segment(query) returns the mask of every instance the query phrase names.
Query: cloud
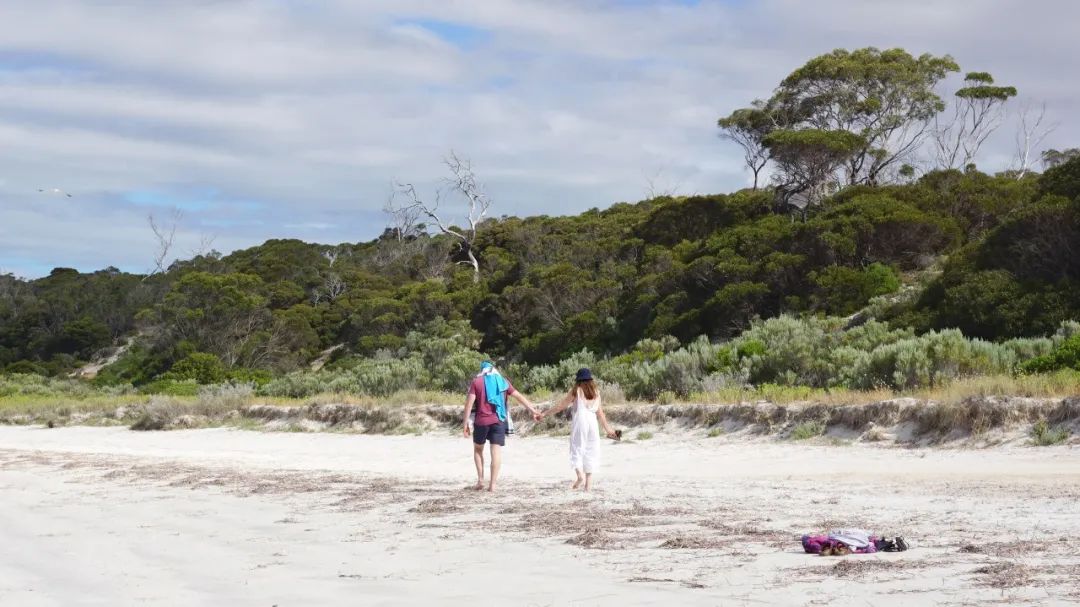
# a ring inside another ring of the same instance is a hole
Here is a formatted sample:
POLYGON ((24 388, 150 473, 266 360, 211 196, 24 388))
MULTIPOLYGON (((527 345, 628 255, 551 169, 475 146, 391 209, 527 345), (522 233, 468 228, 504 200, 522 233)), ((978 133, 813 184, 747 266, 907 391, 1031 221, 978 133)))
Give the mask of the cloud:
MULTIPOLYGON (((1080 20, 1080 6, 1061 0, 1024 4, 1018 0, 941 2, 745 0, 516 0, 374 1, 212 0, 141 3, 87 3, 74 0, 8 0, 0 27, 0 269, 41 275, 53 264, 91 270, 110 265, 145 271, 153 245, 145 214, 185 208, 179 233, 190 248, 211 233, 219 250, 250 246, 272 237, 299 237, 327 242, 368 240, 384 228, 380 210, 395 180, 408 180, 429 192, 446 173, 440 160, 452 149, 470 158, 496 201, 496 214, 569 213, 643 197, 649 188, 686 193, 728 191, 749 183, 738 152, 717 138, 715 118, 770 92, 782 77, 810 57, 836 47, 901 46, 913 52, 952 53, 965 69, 991 71, 1001 83, 1016 84, 1023 97, 1047 101, 1049 114, 1063 124, 1046 142, 1048 146, 1075 146, 1080 127, 1063 121, 1080 109, 1080 86, 1063 76, 1080 68, 1072 24, 1080 20), (44 200, 36 190, 55 186, 73 194, 70 200, 44 200)), ((999 169, 1012 152, 1008 125, 987 146, 983 166, 999 169)))

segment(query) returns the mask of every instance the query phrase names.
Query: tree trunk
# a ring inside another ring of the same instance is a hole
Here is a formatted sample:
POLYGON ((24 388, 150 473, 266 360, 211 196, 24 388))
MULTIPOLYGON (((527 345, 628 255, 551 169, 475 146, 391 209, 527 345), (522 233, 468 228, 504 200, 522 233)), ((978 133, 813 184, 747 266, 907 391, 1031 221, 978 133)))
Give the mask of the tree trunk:
POLYGON ((467 251, 469 262, 472 267, 474 272, 473 279, 474 284, 478 284, 480 281, 480 277, 479 266, 478 261, 470 247, 467 251))

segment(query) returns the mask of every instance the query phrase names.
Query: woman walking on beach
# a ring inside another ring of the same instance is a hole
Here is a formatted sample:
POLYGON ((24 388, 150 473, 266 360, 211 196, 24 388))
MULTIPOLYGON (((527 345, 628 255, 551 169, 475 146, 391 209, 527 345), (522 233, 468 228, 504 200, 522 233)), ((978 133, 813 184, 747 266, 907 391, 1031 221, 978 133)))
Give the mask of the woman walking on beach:
POLYGON ((597 386, 589 369, 583 367, 576 374, 574 387, 553 407, 537 416, 538 420, 545 416, 555 414, 573 404, 570 440, 570 463, 576 474, 576 480, 571 488, 576 489, 584 485, 585 492, 591 490, 592 476, 598 467, 600 459, 600 444, 599 427, 601 424, 608 438, 617 438, 616 434, 611 428, 605 416, 597 386))

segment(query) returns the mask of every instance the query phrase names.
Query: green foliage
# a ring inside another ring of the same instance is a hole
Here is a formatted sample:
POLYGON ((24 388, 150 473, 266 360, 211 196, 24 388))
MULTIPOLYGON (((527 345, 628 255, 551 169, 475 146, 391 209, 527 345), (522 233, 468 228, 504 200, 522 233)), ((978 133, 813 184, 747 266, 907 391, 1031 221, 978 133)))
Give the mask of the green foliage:
POLYGON ((653 438, 653 433, 648 431, 641 431, 636 434, 636 440, 649 440, 653 438))
POLYGON ((900 280, 896 272, 890 267, 880 263, 874 263, 863 270, 839 266, 830 266, 823 271, 811 275, 818 288, 815 307, 830 314, 847 315, 861 309, 871 298, 895 292, 900 288, 900 280))
MULTIPOLYGON (((331 389, 378 396, 402 389, 461 390, 484 357, 495 356, 521 389, 562 392, 579 366, 591 366, 608 385, 635 399, 686 398, 695 393, 756 387, 922 387, 985 372, 1004 373, 1053 349, 1046 338, 1067 320, 1080 318, 1080 210, 1067 177, 1076 166, 1065 161, 1042 177, 989 176, 975 171, 934 171, 905 186, 855 185, 823 198, 798 221, 775 210, 775 191, 654 199, 563 217, 496 218, 487 221, 473 249, 486 269, 479 284, 452 260, 454 244, 441 237, 397 238, 391 233, 369 243, 324 245, 277 239, 224 257, 212 255, 176 263, 168 272, 142 278, 111 269, 85 274, 62 268, 32 282, 0 274, 0 370, 60 376, 130 344, 119 358, 99 372, 93 384, 188 394, 198 385, 234 382, 258 384, 263 394, 306 395, 331 389), (319 374, 305 371, 320 353, 333 348, 333 357, 319 374), (878 320, 847 330, 843 320, 813 316, 855 314, 853 321, 878 320)), ((831 125, 812 125, 813 104, 797 123, 763 135, 792 146, 849 149, 831 125)), ((868 78, 888 62, 873 52, 868 78)), ((1033 371, 1053 366, 1044 358, 1023 368, 1033 371)), ((895 55, 901 73, 914 65, 895 55)))
POLYGON ((1041 194, 1061 196, 1070 200, 1076 200, 1080 193, 1080 154, 1070 157, 1066 160, 1046 170, 1039 180, 1039 189, 1041 194))
POLYGON ((763 101, 755 101, 752 107, 734 110, 729 116, 718 119, 718 126, 723 132, 723 137, 739 145, 743 149, 745 163, 754 175, 753 189, 757 191, 760 172, 770 158, 770 153, 763 140, 775 127, 777 117, 772 114, 763 101))
POLYGON ((318 372, 295 372, 271 380, 259 386, 258 393, 271 396, 305 397, 325 392, 386 397, 397 392, 419 389, 463 392, 485 357, 475 350, 480 340, 480 334, 463 321, 448 322, 438 318, 424 326, 422 330, 412 332, 405 338, 403 347, 394 351, 381 351, 373 357, 346 357, 334 362, 330 367, 318 372))
POLYGON ((200 352, 190 354, 173 365, 169 372, 163 375, 162 379, 178 382, 190 380, 200 384, 215 384, 223 382, 226 378, 227 372, 221 360, 216 355, 200 352))
POLYGON ((1072 369, 1080 371, 1080 333, 1071 336, 1059 343, 1052 352, 1037 356, 1021 364, 1020 370, 1026 373, 1047 373, 1062 369, 1072 369))
POLYGON ((901 49, 880 50, 875 48, 864 48, 851 51, 839 49, 812 59, 785 78, 766 105, 785 128, 857 133, 865 142, 850 154, 847 170, 849 183, 877 183, 880 174, 905 152, 912 136, 904 130, 932 118, 945 108, 943 101, 934 91, 935 84, 960 68, 950 56, 936 57, 926 54, 915 57, 901 49))
POLYGON ((847 131, 830 131, 819 129, 804 129, 800 130, 780 130, 772 132, 764 138, 764 144, 773 150, 774 156, 789 158, 793 161, 797 158, 808 155, 822 156, 833 162, 841 162, 867 143, 865 139, 854 133, 847 131))
POLYGON ((1080 148, 1068 148, 1063 150, 1049 149, 1042 152, 1041 156, 1044 166, 1049 170, 1076 158, 1080 158, 1080 148))
POLYGON ((0 375, 0 397, 6 397, 19 395, 26 396, 54 397, 61 396, 79 398, 87 396, 93 392, 92 387, 86 383, 76 380, 47 377, 42 375, 17 372, 7 372, 0 375))
POLYGON ((789 435, 789 438, 796 441, 805 440, 823 435, 826 429, 825 424, 819 421, 813 421, 802 423, 793 428, 789 435))
MULTIPOLYGON (((961 329, 965 334, 990 339, 1042 335, 1052 332, 1063 321, 1080 318, 1080 256, 1072 251, 1080 239, 1080 207, 1059 197, 1048 196, 1020 211, 991 231, 980 241, 966 247, 951 258, 940 278, 930 284, 915 307, 925 313, 932 328, 953 327, 961 329)), ((897 321, 908 321, 903 315, 897 321)))
POLYGON ((199 384, 193 379, 176 380, 170 379, 162 379, 150 382, 140 387, 141 393, 180 397, 193 396, 197 396, 199 391, 199 384))
POLYGON ((1066 428, 1060 426, 1052 430, 1046 420, 1040 420, 1033 425, 1032 432, 1032 436, 1033 444, 1037 446, 1050 446, 1064 443, 1070 437, 1070 431, 1066 428))

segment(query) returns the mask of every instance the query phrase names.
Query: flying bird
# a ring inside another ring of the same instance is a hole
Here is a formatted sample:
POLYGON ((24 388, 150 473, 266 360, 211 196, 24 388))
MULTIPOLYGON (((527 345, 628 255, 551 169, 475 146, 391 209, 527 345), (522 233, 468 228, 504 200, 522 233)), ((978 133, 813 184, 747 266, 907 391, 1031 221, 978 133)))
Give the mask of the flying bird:
POLYGON ((58 195, 63 195, 71 199, 72 194, 66 192, 58 188, 45 189, 39 188, 38 192, 42 193, 46 193, 58 195))

